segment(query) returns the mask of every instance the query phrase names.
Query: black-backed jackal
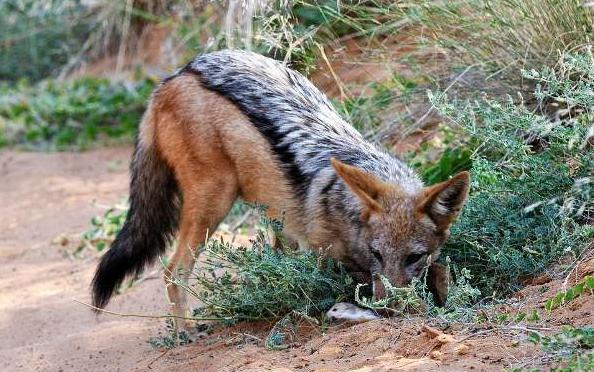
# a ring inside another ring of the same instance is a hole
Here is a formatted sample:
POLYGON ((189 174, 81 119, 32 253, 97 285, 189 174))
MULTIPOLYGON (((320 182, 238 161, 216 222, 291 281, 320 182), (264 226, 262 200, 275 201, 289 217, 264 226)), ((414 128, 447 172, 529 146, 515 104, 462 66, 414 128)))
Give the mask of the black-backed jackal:
MULTIPOLYGON (((447 274, 442 266, 433 263, 449 233, 449 228, 463 204, 468 192, 469 176, 465 171, 445 182, 426 188, 417 175, 401 161, 365 139, 339 116, 326 97, 305 78, 276 61, 250 52, 226 50, 201 56, 167 79, 155 90, 142 121, 138 140, 131 164, 130 208, 125 224, 108 252, 102 257, 93 281, 93 302, 98 307, 104 307, 125 277, 139 272, 165 252, 169 240, 179 231, 177 247, 168 264, 166 276, 172 273, 187 278, 194 265, 195 251, 216 228, 238 197, 267 206, 270 216, 283 215, 286 237, 312 249, 323 248, 360 278, 373 283, 374 293, 381 298, 384 290, 376 274, 383 274, 395 285, 406 285, 429 265, 428 284, 439 301, 444 301, 447 288, 447 274)), ((175 285, 168 285, 167 290, 174 316, 184 316, 186 311, 184 290, 175 285)))

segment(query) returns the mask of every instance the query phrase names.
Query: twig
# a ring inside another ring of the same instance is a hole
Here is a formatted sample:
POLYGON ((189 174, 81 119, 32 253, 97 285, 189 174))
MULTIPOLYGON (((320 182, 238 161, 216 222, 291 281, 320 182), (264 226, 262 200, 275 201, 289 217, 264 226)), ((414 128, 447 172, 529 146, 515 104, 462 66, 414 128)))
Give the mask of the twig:
POLYGON ((152 364, 168 353, 171 349, 166 349, 158 356, 150 362, 147 366, 148 369, 152 369, 152 364))
MULTIPOLYGON (((416 130, 419 126, 433 111, 435 109, 433 105, 417 120, 416 120, 414 124, 404 130, 400 138, 404 138, 414 130, 416 130)), ((445 94, 469 71, 473 68, 479 64, 475 64, 470 66, 469 66, 456 77, 446 88, 441 94, 445 94)))
POLYGON ((231 233, 235 233, 236 230, 250 217, 252 213, 252 209, 249 209, 249 210, 245 212, 241 218, 231 227, 230 231, 231 233))
POLYGON ((570 267, 571 267, 563 282, 563 288, 566 289, 571 275, 575 272, 578 278, 578 271, 580 264, 590 258, 594 252, 593 247, 594 249, 594 243, 590 246, 585 248, 575 259, 570 267))
POLYGON ((329 70, 339 89, 342 101, 351 97, 345 93, 345 87, 344 87, 342 82, 336 74, 329 61, 325 53, 324 48, 322 45, 318 44, 317 45, 320 51, 321 55, 329 70))
POLYGON ((253 335, 246 333, 241 332, 232 333, 235 335, 241 336, 245 338, 251 339, 255 341, 257 341, 261 343, 263 342, 263 340, 253 335))
POLYGON ((150 318, 157 319, 170 318, 192 320, 229 320, 232 318, 226 318, 204 317, 187 317, 165 314, 167 315, 151 315, 147 314, 125 313, 111 311, 96 307, 90 304, 80 301, 76 299, 71 299, 77 303, 83 305, 97 311, 108 314, 123 317, 127 317, 150 318))
POLYGON ((458 340, 460 343, 471 338, 475 336, 492 332, 493 332, 499 329, 497 328, 490 328, 492 329, 487 329, 475 332, 462 338, 458 340))

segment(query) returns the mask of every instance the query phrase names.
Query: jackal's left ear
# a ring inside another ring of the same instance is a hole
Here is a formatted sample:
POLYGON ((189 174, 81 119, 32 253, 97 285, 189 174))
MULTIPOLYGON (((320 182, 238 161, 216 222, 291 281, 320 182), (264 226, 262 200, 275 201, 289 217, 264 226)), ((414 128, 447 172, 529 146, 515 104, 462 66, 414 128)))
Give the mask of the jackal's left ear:
POLYGON ((380 212, 384 210, 379 201, 380 198, 386 190, 387 185, 382 181, 370 174, 357 167, 346 164, 332 157, 331 163, 336 172, 343 180, 349 188, 360 200, 368 210, 367 212, 380 212))
POLYGON ((448 229, 459 213, 467 197, 469 188, 470 178, 469 173, 465 171, 459 173, 447 181, 426 188, 418 204, 418 211, 427 215, 432 219, 441 231, 448 229))

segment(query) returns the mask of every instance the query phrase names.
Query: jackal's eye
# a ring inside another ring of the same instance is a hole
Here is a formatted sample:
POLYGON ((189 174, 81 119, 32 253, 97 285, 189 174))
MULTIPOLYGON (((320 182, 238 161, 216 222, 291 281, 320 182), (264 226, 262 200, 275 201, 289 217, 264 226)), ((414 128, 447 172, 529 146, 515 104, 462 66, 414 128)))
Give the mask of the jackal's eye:
POLYGON ((412 254, 407 257, 405 261, 405 265, 408 266, 412 265, 416 263, 422 258, 426 255, 424 254, 420 254, 416 253, 418 254, 412 254))

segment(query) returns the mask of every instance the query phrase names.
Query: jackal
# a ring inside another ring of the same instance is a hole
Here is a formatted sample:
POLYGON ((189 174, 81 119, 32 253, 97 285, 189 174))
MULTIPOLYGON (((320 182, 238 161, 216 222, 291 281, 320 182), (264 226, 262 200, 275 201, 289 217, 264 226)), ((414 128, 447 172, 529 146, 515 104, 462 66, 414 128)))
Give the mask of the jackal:
MULTIPOLYGON (((434 263, 454 221, 468 194, 469 174, 463 172, 440 184, 426 188, 417 174, 400 160, 368 141, 338 114, 325 95, 304 77, 279 62, 251 52, 232 50, 225 50, 200 56, 168 78, 155 90, 144 115, 131 165, 130 206, 126 221, 109 250, 100 261, 92 285, 94 306, 104 307, 127 275, 137 274, 164 253, 169 242, 179 229, 177 247, 167 265, 164 276, 178 275, 185 281, 194 266, 196 249, 224 218, 237 198, 268 206, 268 214, 273 217, 283 215, 286 237, 312 249, 324 249, 328 255, 340 261, 361 280, 372 282, 375 296, 382 297, 384 290, 376 274, 383 274, 393 285, 404 286, 429 266, 429 287, 442 302, 447 289, 447 274, 442 266, 434 263)), ((170 283, 167 292, 174 316, 184 316, 186 309, 184 289, 170 283)))

